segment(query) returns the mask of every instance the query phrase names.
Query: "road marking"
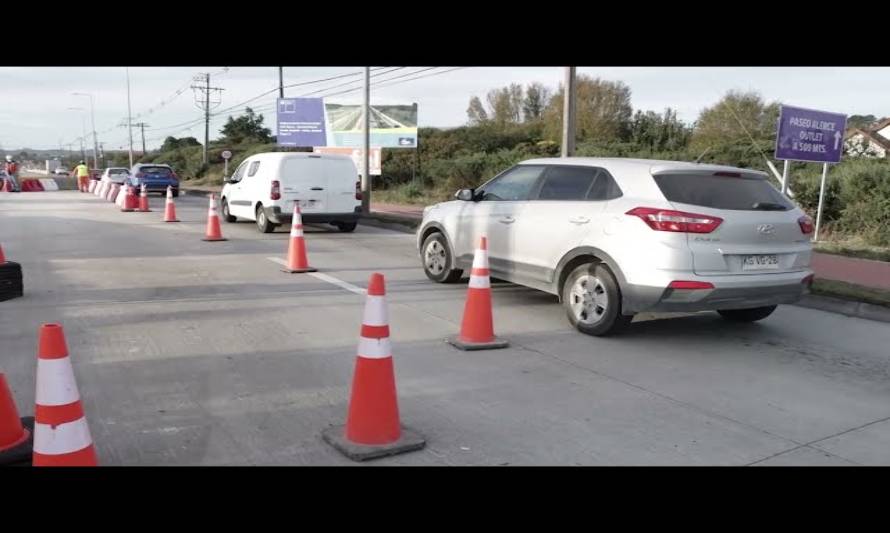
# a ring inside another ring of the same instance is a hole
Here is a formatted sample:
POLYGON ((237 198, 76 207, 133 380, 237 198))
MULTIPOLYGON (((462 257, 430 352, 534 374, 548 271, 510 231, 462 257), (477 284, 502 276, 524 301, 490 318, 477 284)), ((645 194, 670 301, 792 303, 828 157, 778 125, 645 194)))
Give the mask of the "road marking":
MULTIPOLYGON (((354 293, 361 295, 366 295, 366 290, 334 277, 323 273, 313 272, 306 273, 307 274, 321 280, 332 284, 354 293)), ((288 263, 284 260, 276 257, 267 257, 267 259, 271 261, 286 267, 288 263)))

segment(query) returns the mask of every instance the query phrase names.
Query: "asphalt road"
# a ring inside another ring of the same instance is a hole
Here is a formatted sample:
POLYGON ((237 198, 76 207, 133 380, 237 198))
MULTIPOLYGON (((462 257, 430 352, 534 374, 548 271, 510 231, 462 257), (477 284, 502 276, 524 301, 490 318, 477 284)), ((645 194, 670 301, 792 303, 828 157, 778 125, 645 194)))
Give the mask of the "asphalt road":
POLYGON ((427 437, 425 450, 371 462, 381 465, 890 465, 890 324, 786 305, 760 324, 734 325, 711 313, 677 317, 640 316, 623 336, 605 339, 587 337, 572 330, 554 296, 499 282, 494 287, 495 332, 511 341, 510 349, 460 353, 442 340, 458 331, 467 284, 436 285, 424 278, 411 234, 361 226, 351 235, 322 226, 307 228, 309 260, 322 276, 284 274, 276 261, 286 257, 287 229, 262 236, 251 223, 222 224, 226 242, 202 242, 207 207, 204 198, 182 197, 176 201, 180 224, 162 224, 163 198, 151 197, 153 213, 125 213, 91 195, 66 192, 0 194, 0 241, 8 259, 23 263, 26 297, 0 303, 0 362, 23 414, 33 414, 37 332, 40 323, 59 322, 64 326, 83 402, 102 465, 354 465, 321 440, 321 430, 344 421, 363 305, 362 289, 373 271, 385 273, 402 423, 427 437))

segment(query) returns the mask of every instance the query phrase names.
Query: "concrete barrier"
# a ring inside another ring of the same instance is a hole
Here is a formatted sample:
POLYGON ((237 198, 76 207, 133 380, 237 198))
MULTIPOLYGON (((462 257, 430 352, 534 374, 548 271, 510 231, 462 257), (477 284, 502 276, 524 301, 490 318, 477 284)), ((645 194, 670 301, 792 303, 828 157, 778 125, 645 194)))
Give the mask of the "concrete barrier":
POLYGON ((41 178, 37 180, 42 184, 44 191, 59 191, 59 186, 55 180, 51 178, 41 178))

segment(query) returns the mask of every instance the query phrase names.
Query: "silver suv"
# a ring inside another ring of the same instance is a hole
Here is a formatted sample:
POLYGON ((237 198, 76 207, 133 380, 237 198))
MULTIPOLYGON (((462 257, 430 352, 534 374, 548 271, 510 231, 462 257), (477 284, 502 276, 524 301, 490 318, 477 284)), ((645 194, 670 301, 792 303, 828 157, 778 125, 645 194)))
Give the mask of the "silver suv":
POLYGON ((808 291, 813 278, 810 264, 813 221, 769 183, 765 173, 748 169, 670 161, 606 158, 564 158, 527 160, 499 174, 478 188, 458 190, 455 200, 426 207, 416 238, 425 273, 433 282, 456 282, 471 264, 474 248, 481 235, 488 236, 491 276, 558 295, 572 324, 583 333, 600 336, 616 332, 631 322, 633 315, 644 311, 675 312, 715 310, 729 320, 749 322, 769 317, 778 304, 793 303, 808 291))

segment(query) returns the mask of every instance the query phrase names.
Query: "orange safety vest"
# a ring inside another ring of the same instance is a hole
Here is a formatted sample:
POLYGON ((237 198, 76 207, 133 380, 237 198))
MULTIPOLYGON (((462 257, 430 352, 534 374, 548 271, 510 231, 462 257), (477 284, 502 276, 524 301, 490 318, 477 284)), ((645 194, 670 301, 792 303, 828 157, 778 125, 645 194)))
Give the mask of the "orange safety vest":
POLYGON ((77 177, 84 177, 89 176, 89 171, 87 166, 85 165, 77 165, 75 168, 76 173, 77 177))

